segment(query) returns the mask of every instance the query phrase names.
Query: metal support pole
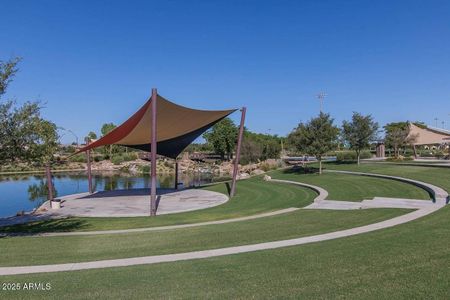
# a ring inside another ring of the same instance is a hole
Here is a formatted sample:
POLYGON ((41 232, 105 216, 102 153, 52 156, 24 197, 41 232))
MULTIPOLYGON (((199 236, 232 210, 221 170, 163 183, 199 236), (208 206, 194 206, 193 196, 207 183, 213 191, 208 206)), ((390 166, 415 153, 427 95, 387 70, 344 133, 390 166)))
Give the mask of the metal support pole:
MULTIPOLYGON (((50 163, 46 165, 46 176, 47 180, 48 194, 47 198, 50 202, 53 201, 53 187, 51 171, 50 167, 50 163)), ((50 204, 51 206, 51 203, 50 204)))
POLYGON ((174 182, 175 186, 175 190, 178 190, 178 174, 179 164, 178 160, 175 160, 175 184, 174 182))
POLYGON ((157 165, 156 167, 157 144, 157 114, 156 115, 157 107, 157 92, 156 88, 152 88, 151 105, 152 120, 151 129, 151 196, 150 215, 155 217, 156 213, 156 171, 157 165))
POLYGON ((240 158, 241 145, 242 141, 246 111, 246 107, 241 108, 241 119, 240 123, 239 132, 236 150, 236 154, 234 163, 233 176, 231 189, 230 193, 230 197, 232 197, 235 195, 236 187, 236 182, 238 171, 238 166, 240 158))
MULTIPOLYGON (((93 192, 92 176, 91 169, 91 150, 87 150, 86 152, 87 158, 87 166, 88 184, 88 190, 91 195, 93 192)), ((86 144, 89 145, 89 139, 86 139, 86 144)))

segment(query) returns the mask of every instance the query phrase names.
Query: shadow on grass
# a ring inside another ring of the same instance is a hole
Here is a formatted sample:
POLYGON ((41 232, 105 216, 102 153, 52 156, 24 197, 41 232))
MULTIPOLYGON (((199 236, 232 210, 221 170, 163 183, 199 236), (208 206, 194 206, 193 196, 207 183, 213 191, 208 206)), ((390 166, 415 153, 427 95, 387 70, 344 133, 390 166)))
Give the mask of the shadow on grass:
POLYGON ((229 182, 227 182, 225 183, 226 187, 228 196, 232 195, 231 194, 231 187, 229 182))
POLYGON ((357 162, 355 161, 334 161, 332 162, 327 162, 328 164, 341 165, 357 165, 357 162))
POLYGON ((300 166, 293 166, 292 168, 284 169, 281 171, 285 174, 297 174, 301 175, 302 174, 315 174, 319 172, 319 168, 307 166, 304 167, 300 166))
POLYGON ((2 227, 0 229, 0 233, 3 237, 8 236, 31 235, 47 232, 68 232, 82 229, 86 227, 87 223, 84 221, 77 219, 67 218, 62 219, 53 219, 37 221, 32 222, 24 224, 20 224, 2 227))

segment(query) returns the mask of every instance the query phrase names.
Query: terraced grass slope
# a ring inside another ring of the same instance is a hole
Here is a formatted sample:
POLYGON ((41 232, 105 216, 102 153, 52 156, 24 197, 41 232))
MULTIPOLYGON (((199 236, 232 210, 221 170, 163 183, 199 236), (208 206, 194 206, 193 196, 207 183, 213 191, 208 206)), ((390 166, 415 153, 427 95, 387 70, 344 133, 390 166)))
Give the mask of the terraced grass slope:
POLYGON ((376 197, 408 198, 411 199, 431 199, 430 195, 424 190, 413 185, 393 180, 378 178, 345 174, 331 173, 325 173, 320 175, 315 173, 305 173, 303 168, 299 169, 289 169, 279 170, 271 173, 272 178, 288 180, 298 181, 322 187, 329 192, 328 200, 359 201, 376 197))
POLYGON ((63 263, 166 254, 212 249, 286 239, 335 231, 365 225, 392 218, 408 212, 410 210, 396 209, 373 209, 369 210, 347 211, 317 210, 301 210, 281 215, 231 223, 162 231, 120 234, 77 236, 45 237, 12 237, 0 239, 0 247, 2 251, 0 258, 0 266, 12 266, 42 264, 63 263))
POLYGON ((195 298, 226 299, 270 299, 277 298, 310 299, 448 299, 450 282, 450 207, 446 207, 436 213, 419 220, 392 228, 357 236, 300 246, 207 259, 152 265, 70 272, 1 277, 2 282, 51 282, 52 290, 44 292, 2 292, 5 296, 15 298, 30 296, 43 299, 60 299, 69 295, 74 299, 100 298, 165 299, 190 299, 195 298))
MULTIPOLYGON (((437 212, 412 222, 383 230, 351 237, 299 246, 215 258, 153 265, 69 272, 0 277, 1 282, 51 282, 52 290, 43 292, 30 291, 14 292, 1 292, 0 296, 16 298, 31 296, 35 298, 60 299, 70 294, 72 299, 85 299, 89 297, 114 298, 259 298, 340 298, 363 299, 448 299, 450 283, 450 208, 446 207, 437 212)), ((434 173, 424 167, 392 166, 388 170, 384 167, 364 165, 362 169, 355 166, 336 166, 342 169, 364 171, 369 169, 432 183, 450 191, 450 169, 430 168, 434 173)), ((290 234, 282 228, 294 226, 297 221, 300 228, 316 221, 315 227, 323 220, 337 218, 335 216, 316 214, 302 223, 303 215, 292 222, 272 224, 268 219, 268 228, 258 222, 257 227, 262 226, 264 236, 271 226, 273 232, 290 234)), ((0 239, 1 253, 9 253, 23 247, 29 247, 29 253, 23 252, 15 258, 5 259, 3 263, 16 259, 20 260, 34 253, 41 253, 43 249, 32 250, 36 243, 24 244, 24 238, 4 251, 2 243, 10 239, 0 239)), ((223 233, 218 231, 216 240, 220 240, 223 233)), ((336 219, 337 224, 351 221, 336 219)), ((235 237, 241 237, 242 232, 237 231, 235 237)), ((78 241, 80 249, 84 245, 83 241, 78 241)), ((61 242, 61 248, 68 246, 61 242)))

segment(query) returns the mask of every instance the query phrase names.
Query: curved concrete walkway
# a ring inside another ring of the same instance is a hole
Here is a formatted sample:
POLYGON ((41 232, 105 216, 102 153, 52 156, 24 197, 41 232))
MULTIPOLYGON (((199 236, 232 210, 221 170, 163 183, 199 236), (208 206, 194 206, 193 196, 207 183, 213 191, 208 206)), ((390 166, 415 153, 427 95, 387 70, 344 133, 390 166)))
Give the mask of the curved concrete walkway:
MULTIPOLYGON (((372 224, 339 231, 299 238, 270 242, 247 245, 215 249, 172 254, 108 260, 74 263, 11 267, 0 267, 0 276, 5 275, 10 275, 70 271, 91 269, 117 267, 150 264, 215 257, 257 251, 300 245, 316 242, 329 240, 356 235, 391 227, 411 221, 420 218, 436 211, 444 206, 441 202, 434 205, 422 206, 416 211, 384 221, 372 224)), ((309 186, 314 189, 322 189, 318 187, 291 181, 277 181, 282 182, 299 185, 309 186)), ((325 199, 319 199, 319 203, 325 199)), ((435 186, 429 185, 430 189, 435 186)))

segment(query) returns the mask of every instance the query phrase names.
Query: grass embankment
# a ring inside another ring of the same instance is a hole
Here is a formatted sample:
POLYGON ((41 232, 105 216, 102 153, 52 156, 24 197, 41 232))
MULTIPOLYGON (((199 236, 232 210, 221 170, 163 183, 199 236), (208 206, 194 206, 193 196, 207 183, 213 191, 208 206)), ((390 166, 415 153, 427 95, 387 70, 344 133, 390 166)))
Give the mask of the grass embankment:
POLYGON ((445 189, 446 191, 450 193, 450 168, 446 167, 428 166, 413 166, 399 165, 380 163, 364 163, 358 166, 357 164, 352 164, 326 163, 324 165, 325 169, 340 170, 375 173, 389 175, 397 176, 414 179, 435 185, 445 189))
POLYGON ((30 237, 13 237, 0 239, 0 247, 2 251, 0 258, 0 266, 11 266, 75 262, 176 253, 219 248, 301 237, 360 226, 388 219, 408 212, 408 210, 392 209, 373 209, 371 210, 345 211, 319 210, 301 210, 281 215, 240 222, 164 231, 92 236, 30 237))
POLYGON ((425 190, 413 185, 394 180, 346 174, 330 173, 325 173, 321 175, 314 173, 305 173, 303 169, 287 169, 274 172, 270 175, 274 178, 287 180, 298 181, 322 187, 329 192, 328 199, 332 200, 359 201, 376 197, 406 198, 413 199, 431 199, 430 195, 425 190))
MULTIPOLYGON (((206 259, 153 265, 42 274, 1 277, 2 282, 49 282, 53 286, 50 291, 42 292, 30 291, 2 292, 2 296, 19 298, 28 297, 60 299, 69 294, 74 298, 82 299, 99 297, 105 298, 295 298, 409 299, 415 298, 447 299, 450 282, 450 208, 446 207, 433 214, 412 222, 387 229, 351 237, 293 247, 206 259)), ((283 216, 260 219, 248 235, 257 234, 260 226, 273 232, 285 234, 285 227, 312 225, 317 228, 318 223, 333 221, 339 224, 353 221, 339 218, 335 215, 326 215, 327 211, 304 211, 313 214, 304 224, 302 214, 292 222, 274 224, 272 220, 287 218, 283 216), (263 227, 267 221, 269 227, 263 227)), ((389 166, 395 168, 379 170, 390 174, 429 182, 450 190, 450 169, 445 169, 432 173, 436 168, 389 166)), ((30 260, 29 256, 46 251, 41 248, 34 249, 35 241, 43 244, 57 238, 19 238, 8 248, 2 247, 14 239, 0 239, 3 253, 10 253, 22 248, 31 247, 8 260, 30 260)), ((72 245, 60 243, 61 249, 69 249, 78 243, 77 248, 81 252, 87 240, 76 240, 72 245)), ((331 213, 348 213, 354 217, 363 212, 393 212, 397 210, 363 210, 331 213)), ((217 230, 216 239, 221 239, 223 225, 207 226, 217 230)), ((356 166, 339 166, 343 169, 362 171, 356 166)), ((364 166, 365 171, 373 171, 380 166, 364 166)), ((94 237, 88 244, 95 243, 101 245, 102 241, 94 237)), ((249 224, 258 220, 248 222, 240 222, 233 225, 249 224)), ((236 232, 235 238, 240 238, 243 232, 236 232)), ((296 216, 297 212, 287 215, 296 216)), ((130 245, 134 242, 127 240, 130 245)))
POLYGON ((450 280, 450 210, 448 207, 431 215, 415 221, 388 229, 351 237, 293 247, 206 259, 162 264, 68 272, 1 277, 2 282, 49 282, 52 286, 51 291, 41 292, 26 291, 18 292, 3 292, 5 296, 21 298, 28 296, 50 299, 60 299, 69 295, 74 299, 102 298, 113 299, 117 298, 190 299, 196 298, 229 299, 267 299, 271 298, 322 299, 448 299, 450 280))

